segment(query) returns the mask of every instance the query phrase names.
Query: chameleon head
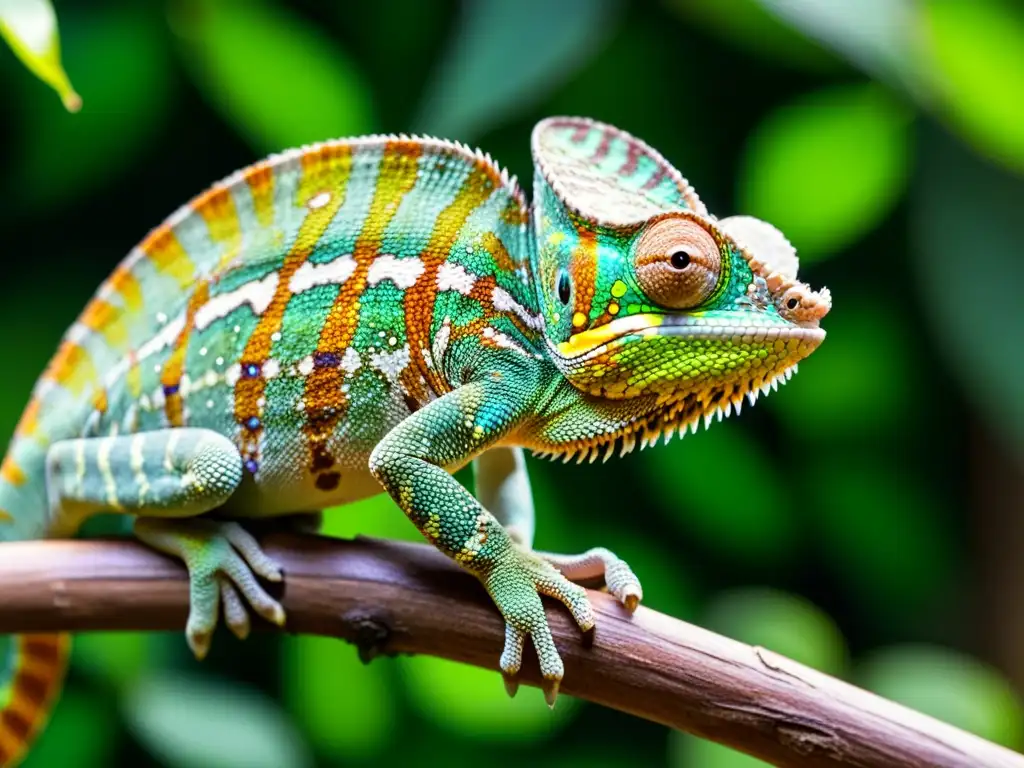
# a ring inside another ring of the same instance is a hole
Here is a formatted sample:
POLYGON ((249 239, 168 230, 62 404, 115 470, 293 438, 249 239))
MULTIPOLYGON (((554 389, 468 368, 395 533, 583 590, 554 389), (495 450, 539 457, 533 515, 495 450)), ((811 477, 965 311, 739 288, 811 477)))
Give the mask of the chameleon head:
POLYGON ((578 118, 553 118, 539 124, 533 134, 537 244, 536 274, 550 353, 566 378, 580 390, 606 400, 636 400, 637 429, 656 435, 666 428, 691 426, 735 407, 791 376, 799 361, 810 354, 825 337, 818 323, 832 305, 828 289, 816 291, 796 279, 798 262, 794 248, 775 227, 749 216, 736 216, 719 220, 710 215, 686 180, 654 150, 632 136, 610 126, 578 118))

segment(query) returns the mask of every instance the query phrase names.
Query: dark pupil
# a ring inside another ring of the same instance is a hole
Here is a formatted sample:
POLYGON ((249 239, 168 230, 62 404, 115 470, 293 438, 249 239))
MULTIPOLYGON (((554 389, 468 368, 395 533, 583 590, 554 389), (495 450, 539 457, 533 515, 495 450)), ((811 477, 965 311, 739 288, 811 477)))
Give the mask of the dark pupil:
POLYGON ((681 270, 686 268, 690 262, 690 255, 685 251, 680 250, 675 252, 671 256, 671 263, 674 268, 681 270))
POLYGON ((559 299, 563 304, 567 304, 569 302, 571 289, 568 273, 563 270, 559 276, 557 289, 559 299))
POLYGON ((794 298, 790 298, 787 302, 787 307, 791 310, 796 308, 799 303, 798 299, 794 298))

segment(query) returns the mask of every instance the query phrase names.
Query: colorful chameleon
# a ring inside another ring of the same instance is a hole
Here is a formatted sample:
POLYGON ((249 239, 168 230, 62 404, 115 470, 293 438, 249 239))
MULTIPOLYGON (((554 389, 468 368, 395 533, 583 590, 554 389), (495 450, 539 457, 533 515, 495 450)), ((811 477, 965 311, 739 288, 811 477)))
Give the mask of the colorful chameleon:
MULTIPOLYGON (((531 138, 536 174, 533 204, 489 157, 452 141, 391 135, 344 139, 285 152, 237 172, 185 205, 149 234, 109 276, 68 332, 33 392, 0 471, 0 541, 70 536, 90 514, 130 513, 139 539, 184 561, 191 578, 191 608, 185 636, 198 659, 206 654, 219 617, 241 638, 250 630, 246 603, 261 616, 284 626, 285 612, 256 579, 280 580, 281 573, 239 521, 278 515, 308 520, 311 513, 386 491, 430 542, 482 580, 508 627, 500 667, 513 694, 527 635, 537 649, 549 704, 564 673, 539 594, 564 602, 583 631, 595 623, 585 590, 575 581, 603 574, 608 590, 631 611, 641 599, 641 585, 627 564, 604 548, 565 556, 533 551, 533 509, 522 450, 579 461, 624 452, 731 413, 788 377, 825 337, 818 322, 830 309, 830 295, 797 281, 795 250, 775 228, 751 217, 714 218, 684 178, 652 148, 621 130, 582 118, 550 118, 537 125, 531 138), (475 470, 476 498, 449 474, 472 461, 475 470)), ((60 687, 69 647, 65 635, 19 635, 0 717, 0 765, 14 765, 43 723, 60 687)))

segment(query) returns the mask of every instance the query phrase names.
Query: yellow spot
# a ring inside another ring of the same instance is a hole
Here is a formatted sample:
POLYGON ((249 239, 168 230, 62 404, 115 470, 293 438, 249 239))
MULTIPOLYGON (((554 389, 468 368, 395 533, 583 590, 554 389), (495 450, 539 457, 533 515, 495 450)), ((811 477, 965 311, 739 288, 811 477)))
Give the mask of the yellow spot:
POLYGON ((611 288, 611 294, 616 298, 620 298, 625 295, 627 288, 626 284, 621 280, 616 280, 613 284, 611 288))
POLYGON ((552 245, 556 245, 564 241, 566 236, 564 232, 557 231, 548 236, 548 243, 552 245))
POLYGON ((8 483, 12 485, 19 486, 23 484, 27 479, 23 471, 12 458, 7 458, 0 467, 0 477, 8 483))
POLYGON ((607 308, 608 313, 612 315, 616 315, 620 310, 619 304, 613 302, 608 305, 608 310, 607 308))
POLYGON ((479 425, 475 426, 473 431, 476 438, 482 437, 484 433, 483 427, 479 425))
POLYGON ((574 327, 581 327, 585 324, 587 319, 585 314, 581 312, 575 312, 572 318, 572 323, 574 327))
POLYGON ((553 322, 557 324, 560 320, 560 313, 556 312, 554 313, 553 314, 553 322))

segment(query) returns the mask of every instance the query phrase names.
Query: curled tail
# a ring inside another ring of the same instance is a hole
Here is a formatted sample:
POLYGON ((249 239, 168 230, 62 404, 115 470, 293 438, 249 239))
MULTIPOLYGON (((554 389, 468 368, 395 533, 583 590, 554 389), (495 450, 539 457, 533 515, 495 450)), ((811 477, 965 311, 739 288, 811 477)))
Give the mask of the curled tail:
POLYGON ((13 636, 8 667, 3 676, 4 682, 0 688, 0 768, 12 768, 19 763, 34 739, 46 724, 51 709, 59 694, 67 667, 70 651, 70 636, 66 634, 28 634, 13 636))
MULTIPOLYGON (((62 687, 70 655, 70 635, 33 633, 10 636, 7 663, 0 656, 0 768, 12 768, 21 762, 31 744, 45 726, 62 687)), ((47 442, 38 434, 34 410, 30 409, 23 416, 9 450, 0 467, 0 557, 4 556, 2 542, 41 539, 49 536, 43 466, 47 442)))

